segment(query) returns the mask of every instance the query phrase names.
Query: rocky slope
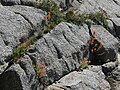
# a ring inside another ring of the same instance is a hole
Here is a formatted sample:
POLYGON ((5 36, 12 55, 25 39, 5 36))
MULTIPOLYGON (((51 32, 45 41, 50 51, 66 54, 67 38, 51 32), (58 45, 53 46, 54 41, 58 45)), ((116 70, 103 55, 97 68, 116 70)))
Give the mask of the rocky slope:
MULTIPOLYGON (((29 49, 25 55, 16 62, 9 67, 10 62, 13 48, 17 46, 20 40, 25 40, 33 35, 40 26, 41 22, 46 14, 47 13, 37 8, 32 7, 34 3, 34 0, 1 0, 0 9, 0 41, 1 39, 0 46, 0 90, 43 90, 41 89, 50 90, 109 90, 111 89, 116 90, 120 89, 119 79, 120 80, 119 66, 120 66, 119 62, 120 58, 118 52, 118 48, 120 47, 119 42, 120 35, 119 26, 120 28, 119 21, 119 12, 120 8, 119 4, 119 0, 83 0, 85 1, 79 0, 72 0, 62 1, 66 10, 69 6, 69 10, 74 10, 76 14, 81 13, 89 13, 94 12, 103 11, 107 14, 109 30, 108 32, 103 26, 99 25, 92 25, 91 29, 96 29, 96 39, 99 43, 102 39, 103 48, 102 48, 95 52, 95 63, 99 62, 100 63, 105 60, 107 61, 107 64, 102 65, 98 66, 91 65, 88 69, 82 70, 84 71, 79 70, 80 62, 84 57, 89 57, 90 54, 89 49, 89 41, 90 39, 88 26, 85 23, 83 26, 79 26, 66 22, 62 22, 55 27, 55 28, 45 35, 40 39, 36 41, 34 45, 29 49), (36 63, 44 63, 47 71, 47 77, 45 80, 45 87, 40 83, 33 66, 36 63), (113 79, 117 82, 115 83, 116 87, 112 88, 105 78, 107 74, 112 72, 113 79)), ((62 2, 60 0, 56 2, 58 3, 62 2)))

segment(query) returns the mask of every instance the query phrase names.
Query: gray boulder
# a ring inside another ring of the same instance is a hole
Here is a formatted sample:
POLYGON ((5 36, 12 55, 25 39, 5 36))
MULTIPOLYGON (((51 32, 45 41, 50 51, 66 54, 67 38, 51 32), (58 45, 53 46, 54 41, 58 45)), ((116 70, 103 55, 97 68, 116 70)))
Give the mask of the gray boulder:
POLYGON ((113 76, 114 79, 118 81, 120 80, 120 65, 118 65, 118 67, 112 72, 113 76))
POLYGON ((35 2, 35 0, 1 0, 2 5, 6 6, 17 5, 22 5, 33 6, 33 5, 35 2))
MULTIPOLYGON (((118 0, 83 0, 80 2, 77 1, 79 0, 75 0, 71 3, 72 7, 70 7, 70 10, 74 11, 76 14, 82 14, 86 13, 88 14, 93 13, 100 12, 104 13, 107 17, 109 19, 113 18, 112 19, 112 20, 115 24, 114 28, 116 28, 109 31, 111 32, 111 31, 116 33, 113 33, 113 35, 116 34, 118 38, 120 34, 119 27, 119 23, 120 9, 120 1, 118 0)), ((107 23, 110 24, 110 23, 111 22, 107 23)))
MULTIPOLYGON (((110 61, 116 61, 117 57, 116 53, 118 50, 119 45, 117 44, 119 43, 117 39, 112 35, 104 28, 101 26, 97 25, 93 25, 91 28, 91 30, 95 30, 96 34, 95 38, 98 42, 102 42, 101 43, 103 47, 102 48, 98 47, 97 48, 95 52, 93 53, 95 57, 94 56, 94 60, 98 60, 95 62, 101 63, 99 62, 104 63, 110 61)), ((99 43, 97 44, 99 45, 99 43)))
POLYGON ((102 65, 102 71, 103 71, 105 75, 109 75, 117 66, 118 65, 114 62, 108 62, 110 63, 106 63, 102 65))
POLYGON ((0 89, 3 90, 30 90, 30 87, 29 86, 27 77, 23 69, 20 69, 22 68, 18 65, 20 64, 15 64, 17 65, 12 65, 9 69, 2 74, 0 76, 0 89))
POLYGON ((1 40, 0 45, 0 64, 4 64, 4 63, 9 61, 10 58, 12 53, 12 49, 17 46, 19 41, 24 41, 36 32, 37 26, 38 25, 39 27, 37 28, 40 28, 40 25, 44 15, 44 12, 43 11, 39 9, 39 10, 32 7, 24 6, 17 6, 5 7, 1 6, 0 11, 0 21, 1 19, 0 24, 1 24, 0 27, 0 42, 1 40), (42 18, 39 18, 40 17, 42 18))
POLYGON ((112 21, 114 25, 116 32, 117 37, 120 38, 120 19, 118 18, 111 18, 112 21))
MULTIPOLYGON (((32 51, 27 53, 33 61, 33 62, 37 62, 41 63, 44 62, 47 70, 48 80, 46 80, 47 85, 48 84, 53 82, 59 79, 66 74, 74 70, 78 70, 79 68, 79 62, 85 57, 90 56, 88 55, 89 43, 89 35, 87 26, 81 26, 79 27, 76 25, 64 22, 63 22, 58 25, 52 30, 42 38, 37 41, 33 46, 32 51)), ((116 60, 116 55, 117 45, 116 45, 118 42, 108 31, 101 26, 93 26, 96 30, 96 38, 98 41, 99 42, 101 38, 103 41, 102 45, 103 43, 104 51, 106 52, 105 57, 101 55, 101 56, 98 57, 97 55, 100 55, 97 51, 96 56, 96 62, 100 62, 97 60, 108 60, 106 59, 112 60, 116 60)))
POLYGON ((69 24, 70 25, 69 27, 66 23, 62 22, 54 28, 55 29, 49 32, 51 33, 49 33, 42 38, 37 41, 33 47, 33 51, 35 52, 30 53, 29 51, 28 54, 35 63, 36 61, 40 63, 44 62, 47 69, 48 81, 45 82, 49 83, 54 82, 56 80, 61 79, 59 78, 73 70, 78 69, 79 69, 79 61, 83 59, 84 51, 85 51, 84 48, 85 45, 89 39, 89 35, 83 27, 79 28, 79 27, 75 25, 69 24), (70 28, 71 26, 71 30, 70 28), (85 35, 82 35, 83 34, 85 35))
POLYGON ((28 81, 28 85, 29 83, 30 90, 40 90, 41 86, 40 88, 40 84, 38 78, 34 69, 33 63, 31 59, 30 60, 29 56, 26 55, 17 62, 24 71, 27 77, 26 81, 27 79, 28 81))
POLYGON ((18 63, 11 65, 9 68, 5 66, 8 66, 5 64, 3 68, 5 68, 5 69, 4 73, 2 70, 2 74, 0 76, 0 84, 1 82, 0 87, 0 89, 3 90, 39 90, 43 88, 44 87, 41 87, 37 76, 36 75, 36 71, 35 73, 34 69, 31 59, 30 60, 29 56, 25 55, 27 56, 25 56, 18 61, 16 62, 18 63), (9 69, 6 69, 7 68, 9 69))
POLYGON ((109 83, 103 78, 96 73, 88 70, 83 70, 83 72, 75 72, 77 71, 72 72, 69 74, 65 76, 55 83, 47 87, 45 90, 109 90, 111 89, 109 83))
MULTIPOLYGON (((40 28, 41 22, 44 18, 44 15, 48 14, 46 12, 41 10, 42 9, 36 9, 38 8, 31 7, 20 5, 15 5, 13 6, 4 6, 5 8, 13 12, 17 15, 20 15, 21 16, 30 24, 34 31, 36 30, 34 29, 40 28)), ((32 30, 31 33, 33 33, 32 30)))
POLYGON ((108 28, 110 33, 114 36, 117 37, 114 25, 112 21, 111 20, 107 20, 108 24, 108 28))
POLYGON ((18 44, 18 40, 22 37, 28 37, 29 35, 29 33, 32 29, 30 25, 24 18, 19 15, 16 15, 16 14, 12 12, 7 10, 8 9, 2 8, 0 8, 0 21, 1 19, 0 24, 1 24, 0 29, 0 34, 1 42, 0 44, 1 48, 0 52, 1 52, 0 58, 1 56, 0 62, 3 63, 6 59, 9 60, 6 58, 12 54, 12 48, 16 46, 18 44))

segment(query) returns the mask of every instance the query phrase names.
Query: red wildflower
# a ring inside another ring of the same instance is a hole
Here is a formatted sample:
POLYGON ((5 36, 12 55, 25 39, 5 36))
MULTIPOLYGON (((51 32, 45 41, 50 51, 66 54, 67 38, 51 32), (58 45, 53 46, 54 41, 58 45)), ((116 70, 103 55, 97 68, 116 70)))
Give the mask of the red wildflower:
POLYGON ((91 49, 91 52, 93 52, 93 49, 91 49))
POLYGON ((94 48, 94 51, 96 51, 96 48, 94 48))
POLYGON ((21 44, 20 40, 18 43, 19 44, 21 44))
POLYGON ((45 17, 44 15, 44 19, 47 19, 46 15, 45 17))
POLYGON ((51 13, 49 11, 48 13, 48 19, 52 18, 51 17, 51 13))
POLYGON ((44 64, 42 64, 41 68, 43 69, 44 68, 44 64))
POLYGON ((45 73, 47 71, 43 69, 42 72, 45 73))
POLYGON ((82 61, 79 63, 82 64, 82 61))
POLYGON ((90 37, 90 44, 93 44, 94 40, 94 39, 91 35, 90 37))
POLYGON ((32 46, 33 45, 30 45, 30 49, 32 46))
POLYGON ((27 46, 26 42, 23 44, 25 48, 27 46))
POLYGON ((38 63, 36 63, 37 68, 39 66, 41 65, 38 63))
POLYGON ((37 73, 40 74, 40 70, 38 70, 37 73))
POLYGON ((44 76, 42 75, 44 74, 40 73, 40 77, 44 76))
POLYGON ((84 60, 88 60, 88 58, 84 57, 84 60))
POLYGON ((20 46, 17 47, 20 48, 20 46))

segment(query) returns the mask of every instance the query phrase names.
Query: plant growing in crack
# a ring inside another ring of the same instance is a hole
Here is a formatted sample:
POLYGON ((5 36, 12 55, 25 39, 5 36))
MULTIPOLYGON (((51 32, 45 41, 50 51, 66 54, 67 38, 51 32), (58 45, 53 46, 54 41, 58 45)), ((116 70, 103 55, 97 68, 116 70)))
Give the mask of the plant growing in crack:
POLYGON ((84 69, 87 68, 90 63, 90 59, 89 61, 88 58, 84 57, 82 61, 80 61, 80 68, 84 69))
POLYGON ((42 64, 38 63, 37 62, 35 66, 34 64, 34 68, 37 75, 39 79, 39 82, 43 85, 45 86, 45 81, 47 77, 44 63, 42 61, 42 64))

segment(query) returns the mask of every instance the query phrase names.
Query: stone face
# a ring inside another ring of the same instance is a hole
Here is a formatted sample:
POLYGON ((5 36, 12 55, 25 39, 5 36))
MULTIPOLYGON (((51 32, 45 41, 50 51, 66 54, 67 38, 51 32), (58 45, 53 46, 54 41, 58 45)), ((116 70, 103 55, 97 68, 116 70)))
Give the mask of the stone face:
POLYGON ((113 33, 113 35, 116 34, 116 36, 120 38, 119 36, 120 34, 119 27, 119 23, 120 9, 120 1, 118 0, 75 0, 71 3, 72 7, 70 7, 70 10, 72 10, 77 14, 82 14, 86 13, 88 14, 93 13, 100 12, 104 13, 107 17, 107 18, 111 20, 111 17, 114 24, 115 22, 114 28, 116 29, 113 29, 109 32, 111 32, 111 31, 116 33, 113 33))
POLYGON ((120 79, 120 65, 112 72, 114 79, 119 81, 120 79))
POLYGON ((93 25, 91 28, 92 32, 94 30, 96 33, 95 39, 100 42, 101 42, 101 43, 103 46, 103 48, 98 47, 96 51, 93 53, 95 57, 93 58, 98 61, 95 61, 99 63, 102 62, 104 62, 102 63, 110 61, 115 61, 117 58, 116 51, 118 51, 118 47, 119 47, 118 43, 119 43, 117 39, 112 35, 104 28, 101 26, 97 25, 93 25))
POLYGON ((16 15, 16 14, 12 12, 7 10, 8 9, 2 8, 0 8, 0 21, 1 19, 0 24, 1 24, 0 27, 0 35, 1 41, 0 48, 1 46, 0 55, 1 53, 0 58, 1 56, 0 61, 2 64, 7 58, 7 57, 11 55, 12 53, 12 48, 16 46, 18 42, 18 41, 20 38, 26 36, 24 37, 28 37, 29 36, 29 32, 31 28, 30 24, 22 17, 18 15, 16 15))
POLYGON ((30 90, 38 90, 38 87, 40 90, 40 84, 36 75, 36 72, 34 70, 33 64, 30 58, 28 58, 30 57, 26 55, 17 62, 24 71, 27 77, 26 81, 27 79, 28 81, 28 85, 29 83, 30 90))
POLYGON ((8 6, 15 5, 23 5, 32 6, 35 1, 36 0, 1 0, 2 5, 8 6))
POLYGON ((108 28, 110 33, 114 36, 116 37, 117 35, 116 34, 114 25, 112 21, 111 20, 107 20, 108 24, 108 28))
MULTIPOLYGON (((40 84, 38 80, 38 76, 37 78, 36 73, 34 70, 34 69, 31 59, 30 60, 29 56, 26 55, 18 61, 16 62, 18 63, 14 64, 7 69, 5 69, 4 73, 3 70, 1 75, 1 72, 0 71, 1 76, 0 74, 0 89, 3 90, 39 90, 41 89, 40 84)), ((8 66, 6 63, 5 65, 0 67, 1 68, 6 68, 6 66, 8 66)))
POLYGON ((111 18, 111 19, 113 22, 116 32, 117 37, 119 37, 120 39, 120 18, 111 18))
POLYGON ((102 76, 100 76, 96 73, 92 71, 86 70, 81 71, 83 72, 75 72, 77 71, 72 72, 69 74, 65 76, 55 83, 47 87, 45 90, 110 90, 110 86, 108 82, 105 80, 103 80, 105 79, 100 77, 102 76))
POLYGON ((105 75, 107 75, 111 73, 116 67, 117 66, 115 62, 110 62, 102 65, 102 69, 105 75))
POLYGON ((35 43, 34 48, 33 48, 35 52, 31 53, 28 52, 29 55, 33 60, 41 63, 43 60, 47 69, 47 73, 49 81, 48 82, 50 83, 54 81, 59 79, 62 76, 70 72, 71 71, 79 68, 79 63, 81 59, 82 61, 84 51, 83 49, 86 42, 86 45, 89 38, 89 37, 88 33, 86 32, 84 28, 80 29, 79 28, 79 27, 75 25, 75 27, 73 24, 73 28, 70 29, 67 25, 68 24, 64 23, 65 22, 61 23, 57 26, 49 33, 35 43), (83 36, 80 34, 83 33, 87 34, 88 35, 83 36), (79 38, 76 36, 82 37, 84 38, 79 38), (78 29, 81 31, 76 31, 78 29), (84 43, 82 41, 83 39, 84 43), (86 36, 86 38, 84 37, 86 36))
POLYGON ((29 37, 34 34, 34 32, 38 29, 36 28, 40 28, 40 25, 42 20, 45 13, 41 10, 35 9, 33 7, 23 6, 17 6, 5 7, 1 6, 0 11, 0 42, 1 40, 0 45, 0 64, 4 64, 5 62, 9 61, 10 57, 12 53, 12 49, 17 46, 19 41, 24 41, 29 37))
MULTIPOLYGON (((30 24, 34 31, 36 30, 34 29, 40 28, 41 22, 44 18, 44 15, 46 15, 46 12, 41 10, 42 9, 36 9, 38 8, 31 7, 20 5, 16 5, 12 6, 5 6, 5 8, 15 13, 16 14, 21 16, 30 24)), ((31 32, 32 34, 32 31, 31 32)))
POLYGON ((21 67, 17 64, 12 66, 7 70, 7 71, 0 75, 0 89, 3 90, 30 90, 30 88, 28 82, 27 77, 23 69, 21 69, 21 67))
MULTIPOLYGON (((47 69, 48 80, 47 83, 51 83, 59 79, 63 76, 71 71, 76 70, 79 68, 79 64, 80 60, 82 60, 85 54, 86 50, 90 49, 88 48, 90 47, 84 47, 90 44, 88 44, 89 40, 88 28, 85 26, 81 26, 79 27, 73 24, 63 22, 58 25, 51 31, 42 38, 37 41, 33 47, 33 51, 35 51, 31 53, 29 52, 27 53, 34 62, 38 62, 40 63, 44 62, 47 69)), ((116 60, 116 53, 114 50, 118 49, 117 48, 116 44, 118 43, 117 39, 114 38, 107 30, 100 26, 93 26, 96 30, 96 38, 99 42, 101 38, 103 42, 104 51, 107 52, 105 55, 105 57, 103 56, 102 55, 97 58, 98 52, 96 54, 96 62, 98 62, 98 60, 104 60, 108 59, 111 60, 116 60), (109 52, 111 53, 109 55, 108 51, 109 52), (109 56, 110 55, 112 56, 109 56)), ((89 52, 88 50, 87 52, 89 52)))

